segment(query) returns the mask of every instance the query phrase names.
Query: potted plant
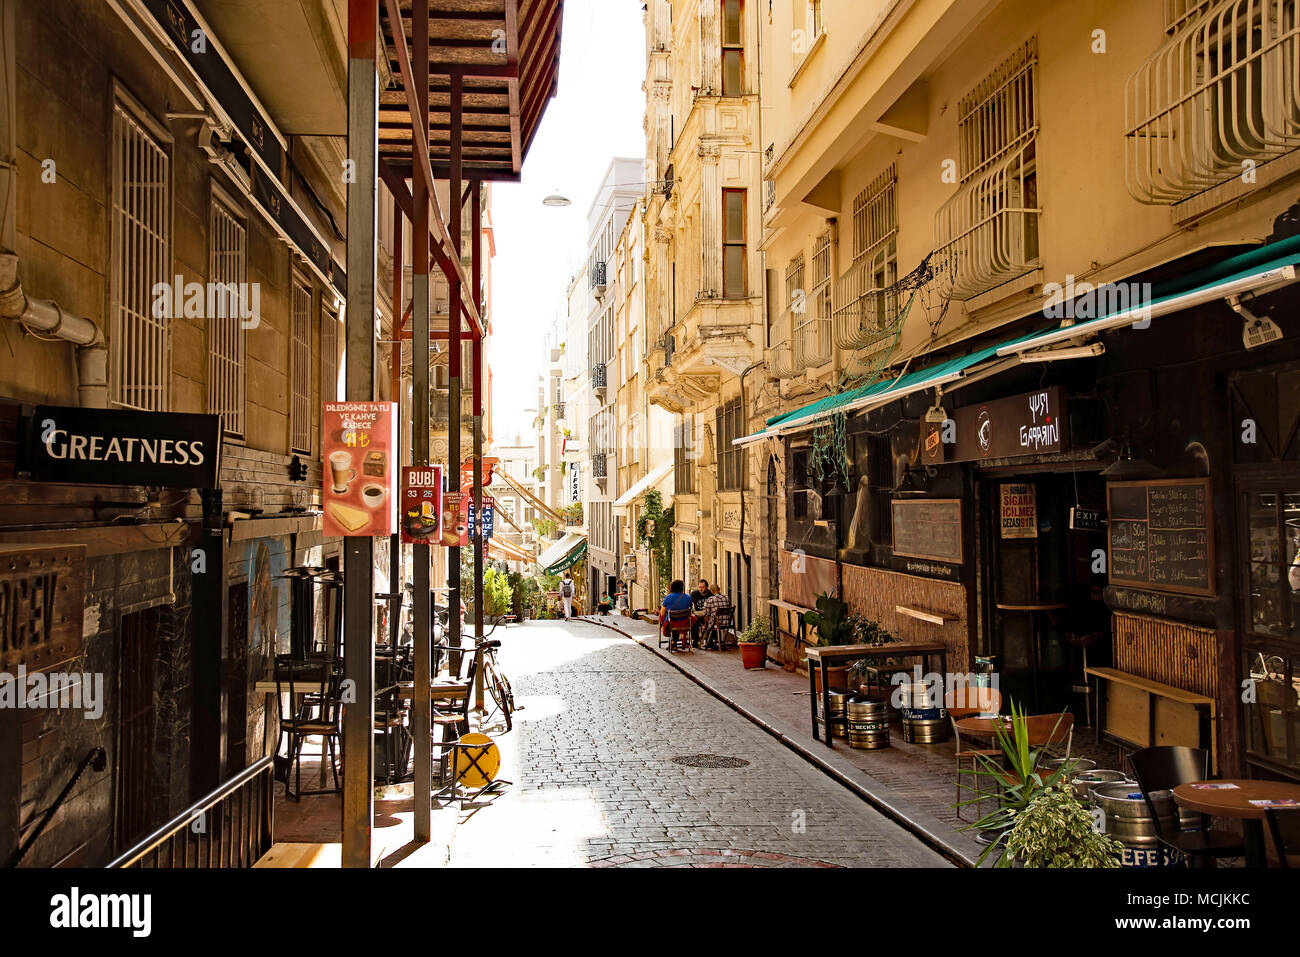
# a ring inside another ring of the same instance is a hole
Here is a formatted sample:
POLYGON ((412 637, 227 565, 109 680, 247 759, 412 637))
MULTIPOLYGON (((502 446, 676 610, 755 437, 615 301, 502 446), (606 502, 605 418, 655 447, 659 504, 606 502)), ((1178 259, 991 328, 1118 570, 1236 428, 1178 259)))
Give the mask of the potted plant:
POLYGON ((738 639, 738 643, 742 658, 744 669, 764 669, 766 664, 767 647, 771 639, 771 629, 768 617, 760 616, 754 617, 738 639))
MULTIPOLYGON (((827 593, 823 593, 816 598, 816 610, 804 613, 804 622, 814 629, 818 636, 817 644, 821 646, 841 646, 854 643, 854 621, 846 602, 827 593)), ((831 687, 844 687, 847 681, 849 666, 828 667, 828 678, 831 687)), ((815 668, 816 691, 821 692, 821 668, 815 668)))
POLYGON ((1062 786, 1068 779, 1065 765, 1048 772, 1038 767, 1043 748, 1031 748, 1025 712, 1011 702, 1011 713, 1002 725, 995 727, 995 737, 1003 765, 990 756, 976 753, 976 767, 958 772, 974 777, 976 796, 955 806, 959 808, 993 798, 997 801, 997 808, 964 829, 980 831, 979 839, 987 845, 979 859, 980 865, 997 848, 1001 848, 1019 815, 1024 812, 1038 795, 1051 788, 1062 786))
POLYGON ((998 862, 999 867, 1016 866, 1029 868, 1119 868, 1123 845, 1109 835, 1096 831, 1092 815, 1073 795, 1068 787, 1061 783, 1039 790, 1023 810, 1017 811, 1004 843, 1004 851, 998 862))

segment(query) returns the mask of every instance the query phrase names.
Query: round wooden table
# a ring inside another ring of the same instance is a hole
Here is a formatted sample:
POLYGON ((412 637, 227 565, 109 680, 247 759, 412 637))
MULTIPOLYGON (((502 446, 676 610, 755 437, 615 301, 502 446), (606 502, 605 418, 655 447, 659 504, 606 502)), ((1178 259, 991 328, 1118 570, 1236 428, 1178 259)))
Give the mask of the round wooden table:
POLYGON ((1175 802, 1181 807, 1212 816, 1243 820, 1247 865, 1253 867, 1266 867, 1263 827, 1267 808, 1250 802, 1257 800, 1300 800, 1300 785, 1277 781, 1241 779, 1225 779, 1213 781, 1194 782, 1177 786, 1172 792, 1175 802), (1200 788, 1199 784, 1236 785, 1231 788, 1200 788))

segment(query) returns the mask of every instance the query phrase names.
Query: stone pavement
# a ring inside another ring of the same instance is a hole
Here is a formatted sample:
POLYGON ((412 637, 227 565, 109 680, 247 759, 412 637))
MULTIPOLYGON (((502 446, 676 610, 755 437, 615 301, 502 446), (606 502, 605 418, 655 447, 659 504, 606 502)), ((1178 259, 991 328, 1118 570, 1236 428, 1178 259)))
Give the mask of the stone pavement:
POLYGON ((495 736, 503 751, 502 776, 514 782, 504 793, 460 814, 449 856, 450 866, 603 866, 658 867, 944 866, 944 858, 758 726, 622 635, 589 622, 534 622, 501 630, 501 663, 524 710, 516 714, 514 732, 495 736))
MULTIPOLYGON (((811 736, 807 676, 788 672, 770 661, 764 670, 744 670, 738 651, 674 653, 658 648, 655 624, 620 616, 592 616, 587 619, 628 635, 792 748, 820 766, 954 860, 973 865, 983 849, 964 828, 968 822, 958 819, 956 810, 954 742, 950 741, 931 745, 910 744, 902 740, 901 730, 896 723, 891 729, 891 747, 875 751, 855 750, 838 738, 833 750, 811 736)), ((1116 747, 1095 744, 1091 730, 1075 729, 1072 752, 1097 761, 1100 767, 1119 768, 1119 755, 1116 747)), ((973 807, 962 811, 968 820, 975 816, 973 807)))

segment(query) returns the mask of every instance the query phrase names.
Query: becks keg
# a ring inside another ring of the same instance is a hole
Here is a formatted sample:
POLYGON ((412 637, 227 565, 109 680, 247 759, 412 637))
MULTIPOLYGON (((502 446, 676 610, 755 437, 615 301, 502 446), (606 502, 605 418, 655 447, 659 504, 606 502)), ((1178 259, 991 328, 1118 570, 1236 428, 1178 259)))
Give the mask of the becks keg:
POLYGON ((851 699, 847 705, 848 742, 854 749, 872 750, 889 747, 889 721, 888 702, 884 699, 859 695, 851 699))

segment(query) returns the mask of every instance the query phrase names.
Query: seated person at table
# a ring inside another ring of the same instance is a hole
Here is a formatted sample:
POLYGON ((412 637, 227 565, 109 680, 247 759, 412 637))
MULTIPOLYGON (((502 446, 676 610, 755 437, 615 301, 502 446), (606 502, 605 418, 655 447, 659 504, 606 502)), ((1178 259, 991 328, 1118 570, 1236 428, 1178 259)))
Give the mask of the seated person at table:
POLYGON ((659 612, 659 623, 663 634, 668 635, 668 621, 670 614, 675 613, 689 615, 693 605, 690 597, 685 593, 683 580, 674 580, 663 600, 659 612))
POLYGON ((703 624, 705 629, 712 627, 714 616, 721 610, 730 610, 732 606, 730 598, 721 590, 720 586, 715 584, 712 588, 710 597, 703 604, 703 624))

